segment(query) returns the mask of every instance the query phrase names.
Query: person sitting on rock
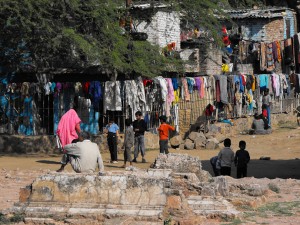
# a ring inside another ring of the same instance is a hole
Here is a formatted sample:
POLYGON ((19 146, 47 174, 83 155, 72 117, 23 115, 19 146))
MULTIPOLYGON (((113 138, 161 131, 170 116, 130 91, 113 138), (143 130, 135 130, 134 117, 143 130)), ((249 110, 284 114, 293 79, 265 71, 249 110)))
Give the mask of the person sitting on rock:
POLYGON ((78 173, 86 173, 95 172, 98 163, 99 172, 99 176, 104 174, 104 167, 101 155, 97 144, 90 141, 90 136, 88 132, 82 131, 79 135, 79 142, 65 145, 64 150, 67 152, 63 156, 61 160, 61 168, 56 172, 62 172, 67 164, 70 163, 74 171, 78 173))
POLYGON ((271 133, 271 129, 267 127, 269 126, 268 125, 267 122, 263 120, 261 116, 256 113, 254 116, 254 121, 253 119, 252 128, 251 126, 252 130, 251 129, 250 134, 267 134, 271 133), (267 128, 269 129, 266 129, 267 128))

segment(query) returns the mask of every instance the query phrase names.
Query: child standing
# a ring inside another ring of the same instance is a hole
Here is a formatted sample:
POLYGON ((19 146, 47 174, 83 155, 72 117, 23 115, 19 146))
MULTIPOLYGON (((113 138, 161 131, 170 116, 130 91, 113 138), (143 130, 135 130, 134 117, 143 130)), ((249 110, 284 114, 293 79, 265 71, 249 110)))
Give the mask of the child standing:
POLYGON ((131 167, 132 165, 131 154, 131 150, 134 144, 134 134, 133 127, 131 125, 131 121, 128 119, 126 119, 125 122, 126 127, 124 140, 123 147, 122 147, 124 150, 124 165, 121 167, 126 168, 126 162, 129 161, 131 167))
POLYGON ((118 163, 117 146, 117 139, 119 135, 119 128, 117 124, 115 124, 113 119, 110 119, 108 124, 105 129, 105 131, 108 135, 107 137, 107 141, 109 148, 111 159, 110 163, 118 163))
POLYGON ((237 178, 247 177, 247 164, 248 164, 250 160, 250 156, 247 150, 245 150, 246 146, 246 142, 245 141, 241 141, 240 140, 239 145, 240 150, 237 151, 235 155, 234 161, 235 165, 237 168, 237 178))
POLYGON ((159 128, 158 127, 159 134, 159 138, 160 138, 159 142, 160 148, 160 153, 164 153, 167 154, 169 153, 168 148, 169 130, 175 131, 175 128, 166 123, 166 116, 161 116, 159 117, 161 124, 159 128))

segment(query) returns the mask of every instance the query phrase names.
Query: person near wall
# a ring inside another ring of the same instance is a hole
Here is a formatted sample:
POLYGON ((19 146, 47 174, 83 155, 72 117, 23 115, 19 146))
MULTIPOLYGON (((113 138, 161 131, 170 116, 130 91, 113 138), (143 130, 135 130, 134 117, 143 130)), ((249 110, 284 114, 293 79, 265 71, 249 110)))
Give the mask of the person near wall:
POLYGON ((224 141, 224 148, 219 152, 218 157, 219 162, 220 160, 221 166, 221 171, 220 169, 221 175, 225 175, 230 176, 231 174, 231 166, 234 160, 234 153, 232 149, 230 148, 231 144, 231 139, 227 138, 224 141))
POLYGON ((249 153, 246 149, 246 142, 244 141, 240 141, 239 144, 239 148, 241 149, 237 150, 237 151, 234 158, 234 163, 237 168, 237 178, 240 178, 247 177, 247 164, 248 164, 250 160, 250 156, 249 153))
POLYGON ((168 148, 169 131, 175 131, 175 128, 166 123, 167 118, 164 115, 159 117, 161 124, 159 128, 157 129, 159 133, 159 139, 160 153, 164 154, 168 154, 169 153, 168 148))
POLYGON ((88 132, 83 131, 80 132, 78 142, 66 145, 64 148, 66 152, 63 156, 61 162, 64 167, 56 172, 62 172, 67 164, 70 163, 73 169, 77 173, 94 173, 98 164, 99 175, 104 175, 104 167, 102 158, 97 144, 90 141, 90 136, 88 132))
POLYGON ((265 108, 266 107, 267 112, 267 116, 268 122, 269 127, 271 127, 271 112, 270 108, 271 104, 271 97, 269 93, 269 89, 267 87, 264 92, 264 94, 262 100, 262 106, 263 104, 265 108))
POLYGON ((146 163, 145 156, 145 149, 144 138, 144 134, 147 129, 147 127, 146 123, 142 118, 142 113, 139 111, 138 111, 135 113, 136 119, 133 123, 133 128, 135 133, 134 148, 134 157, 133 162, 137 162, 139 151, 141 151, 142 159, 142 163, 146 163))
POLYGON ((110 162, 116 164, 114 163, 118 163, 117 147, 117 143, 119 134, 119 126, 116 124, 115 124, 113 119, 110 119, 108 124, 107 125, 105 129, 105 133, 107 133, 107 141, 109 148, 111 158, 110 162))
POLYGON ((127 160, 130 164, 131 167, 132 165, 131 150, 134 144, 134 134, 133 127, 131 125, 131 121, 130 119, 126 119, 125 122, 126 127, 124 141, 122 149, 124 149, 124 165, 121 167, 126 168, 126 166, 127 160))

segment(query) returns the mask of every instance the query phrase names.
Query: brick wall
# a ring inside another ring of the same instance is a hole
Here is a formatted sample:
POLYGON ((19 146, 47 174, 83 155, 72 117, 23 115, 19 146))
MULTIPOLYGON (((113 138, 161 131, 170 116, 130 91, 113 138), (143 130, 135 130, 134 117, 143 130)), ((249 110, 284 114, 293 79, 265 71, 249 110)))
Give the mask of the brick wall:
POLYGON ((184 61, 185 65, 185 71, 187 72, 191 72, 196 73, 200 72, 199 57, 199 49, 195 48, 197 49, 185 49, 180 52, 180 58, 184 61))
POLYGON ((221 50, 216 47, 212 44, 207 44, 209 45, 204 44, 202 45, 201 45, 199 53, 200 69, 200 74, 203 75, 213 75, 220 74, 222 73, 221 68, 222 70, 222 54, 221 50))
POLYGON ((176 43, 176 50, 180 50, 180 18, 177 12, 170 12, 158 11, 150 20, 150 22, 144 21, 139 21, 139 23, 137 27, 137 31, 140 32, 144 32, 148 34, 148 41, 153 44, 158 45, 162 48, 166 46, 168 44, 174 42, 176 43))
POLYGON ((284 39, 284 22, 282 18, 280 19, 276 19, 272 21, 271 20, 268 24, 267 23, 265 27, 266 33, 266 41, 273 42, 271 41, 282 40, 284 39))

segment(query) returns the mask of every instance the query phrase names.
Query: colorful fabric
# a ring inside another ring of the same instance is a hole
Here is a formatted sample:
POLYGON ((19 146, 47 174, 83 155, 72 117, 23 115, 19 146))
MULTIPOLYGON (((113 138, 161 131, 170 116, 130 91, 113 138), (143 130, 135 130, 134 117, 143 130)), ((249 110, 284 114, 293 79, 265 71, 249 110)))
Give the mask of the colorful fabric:
POLYGON ((74 109, 71 109, 68 111, 62 116, 60 121, 58 125, 57 134, 59 136, 62 146, 63 147, 68 144, 71 144, 73 140, 78 138, 78 136, 75 128, 77 124, 79 124, 81 121, 76 112, 74 109))

